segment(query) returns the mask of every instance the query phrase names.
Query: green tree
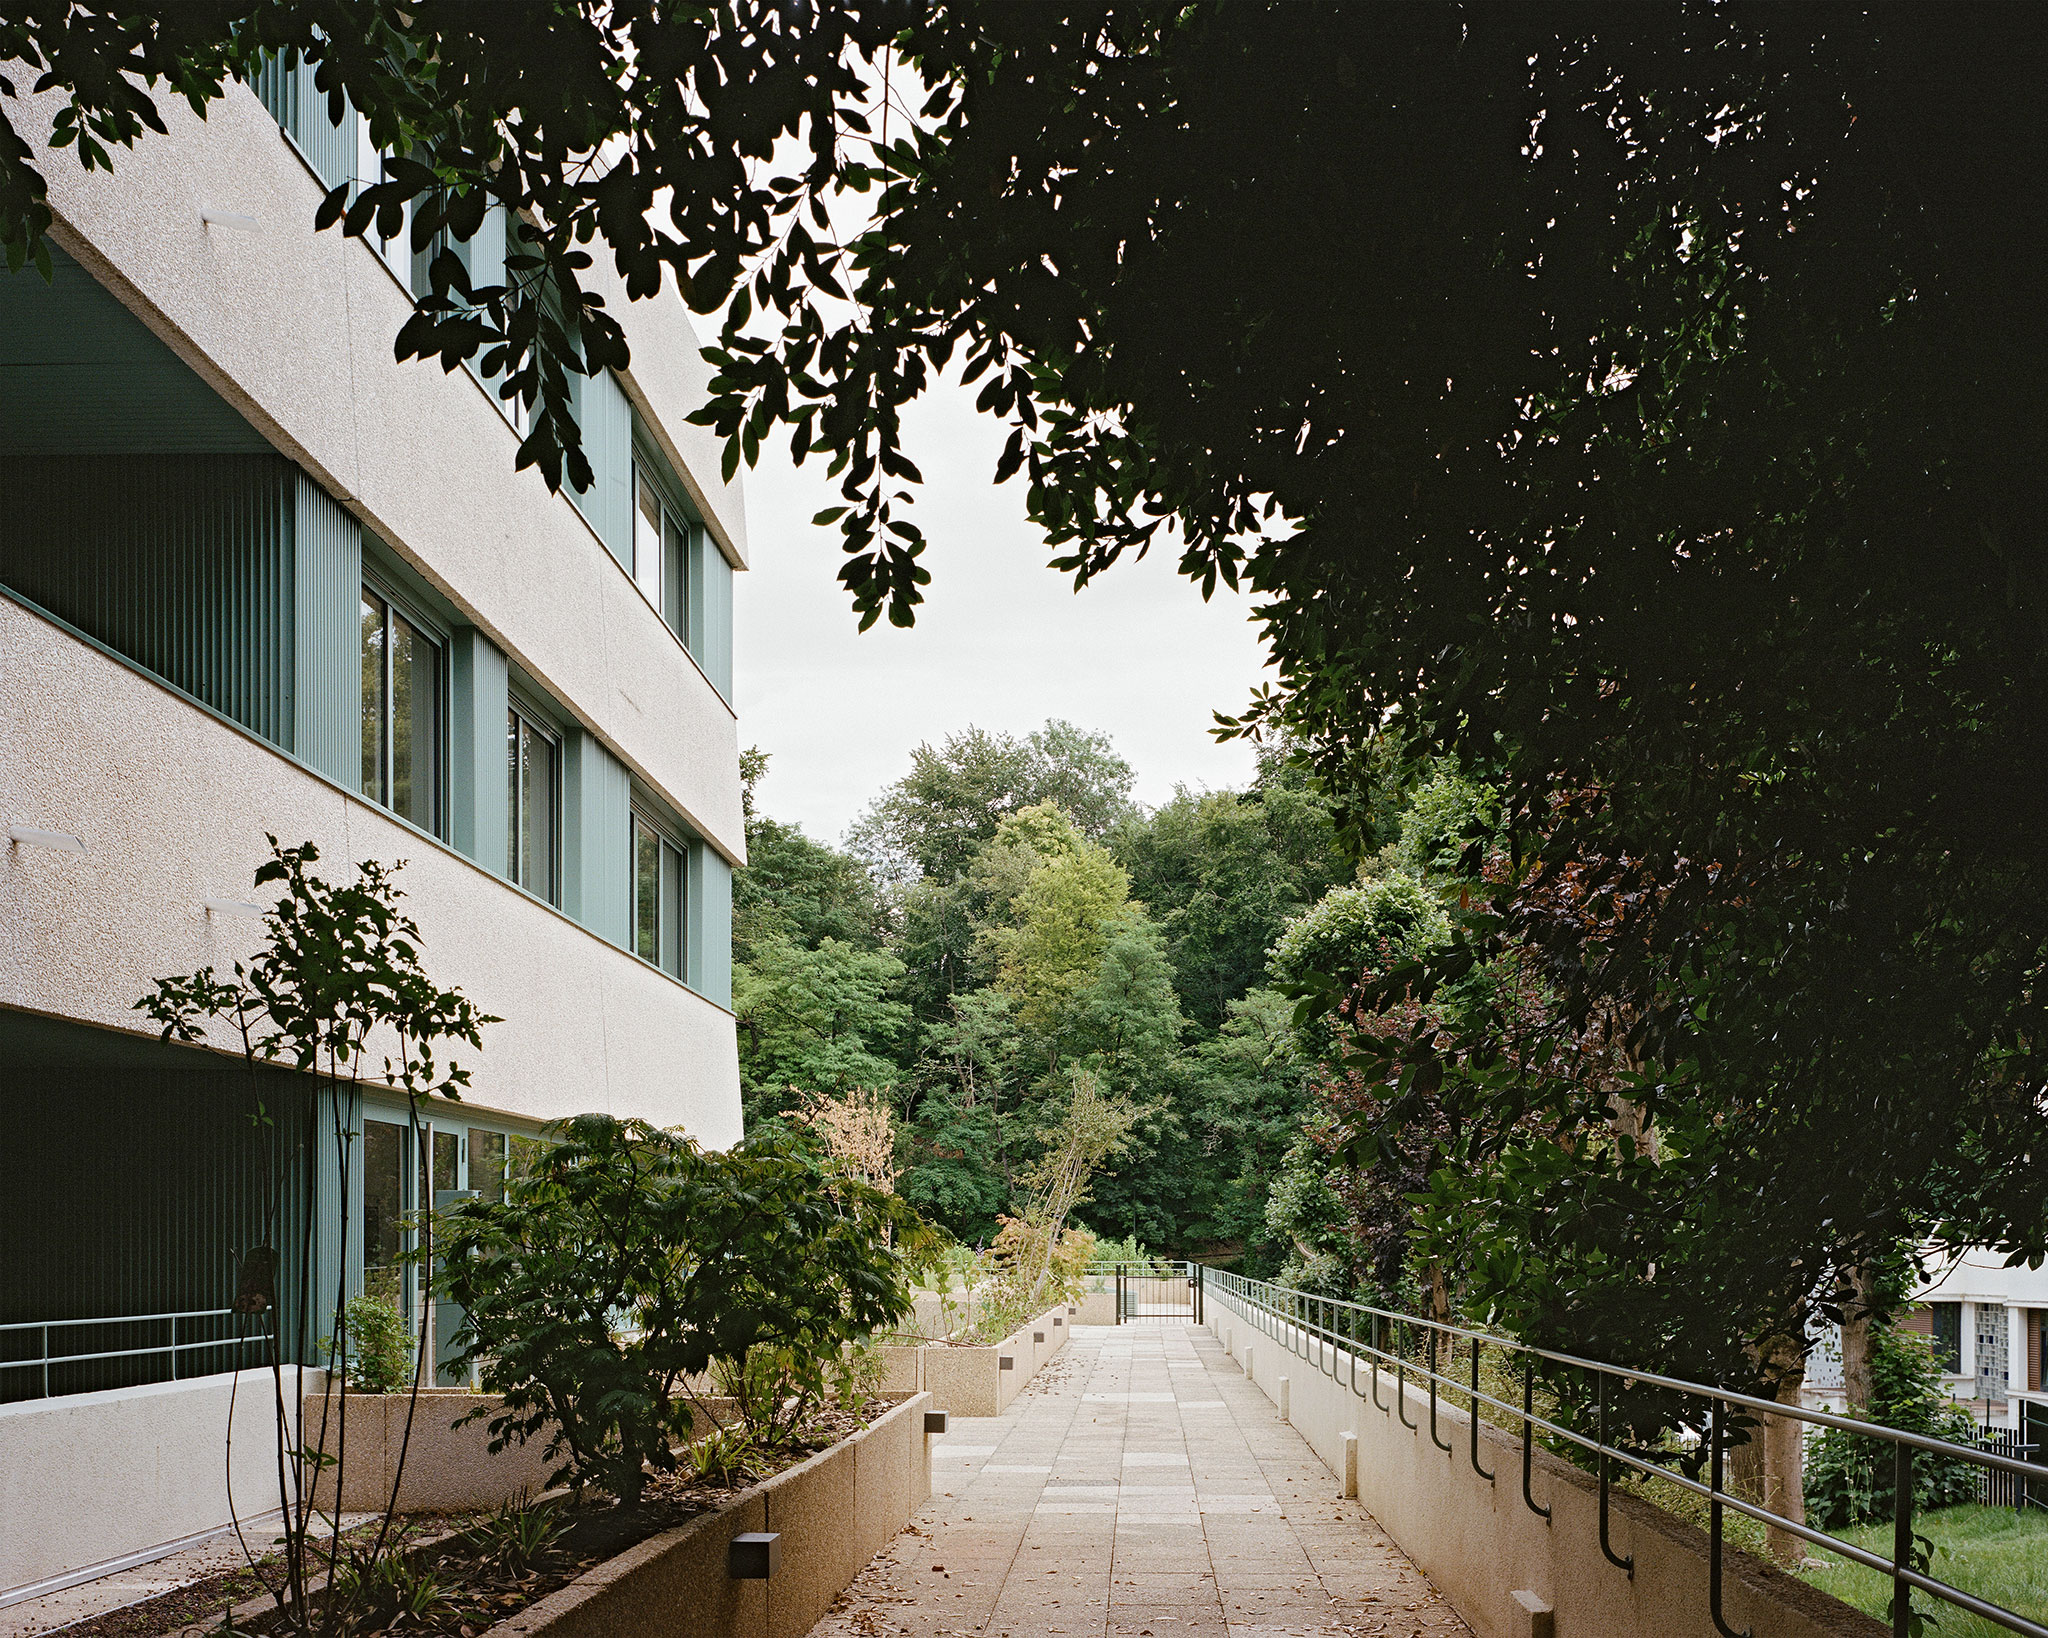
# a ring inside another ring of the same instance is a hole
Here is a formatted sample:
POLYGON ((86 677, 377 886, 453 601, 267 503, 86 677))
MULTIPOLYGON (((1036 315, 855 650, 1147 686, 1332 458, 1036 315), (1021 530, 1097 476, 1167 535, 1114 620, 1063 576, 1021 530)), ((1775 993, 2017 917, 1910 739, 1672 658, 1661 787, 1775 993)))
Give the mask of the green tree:
POLYGON ((1136 777, 1105 737, 1054 719, 1023 738, 971 727, 935 748, 926 742, 912 751, 912 769, 875 801, 851 834, 853 848, 882 877, 904 881, 919 875, 943 885, 963 873, 1007 817, 1029 807, 1054 803, 1084 836, 1100 840, 1131 810, 1129 793, 1136 777))
POLYGON ((734 969, 734 1010, 738 1021, 742 1080, 749 1122, 783 1112, 790 1089, 838 1093, 854 1086, 892 1087, 902 1072, 888 1053, 910 1024, 909 1008, 891 997, 904 972, 902 963, 886 951, 868 950, 827 937, 813 950, 776 937, 755 949, 752 963, 734 969))

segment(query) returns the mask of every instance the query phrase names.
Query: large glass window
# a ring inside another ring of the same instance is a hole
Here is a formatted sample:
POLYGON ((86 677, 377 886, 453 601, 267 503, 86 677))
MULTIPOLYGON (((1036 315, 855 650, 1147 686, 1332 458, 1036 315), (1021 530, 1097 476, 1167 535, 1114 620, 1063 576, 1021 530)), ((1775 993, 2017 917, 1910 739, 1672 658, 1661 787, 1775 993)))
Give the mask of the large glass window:
POLYGON ((651 480, 644 468, 635 463, 636 503, 634 525, 633 573, 637 582, 677 635, 688 641, 688 561, 689 524, 663 497, 660 487, 651 480))
POLYGON ((1932 1350, 1940 1369, 1951 1374, 1959 1372, 1961 1364, 1961 1304, 1957 1302, 1936 1302, 1932 1304, 1932 1350))
POLYGON ((443 671, 440 645, 372 588, 362 592, 362 793, 430 832, 439 833, 440 749, 443 671))
POLYGON ((637 812, 633 818, 633 849, 635 876, 635 948, 640 957, 679 979, 686 977, 683 957, 684 907, 684 853, 637 812))
POLYGON ((366 1292, 395 1301, 401 1296, 403 1266, 400 1259, 403 1248, 405 1128, 391 1122, 366 1118, 363 1129, 363 1209, 361 1254, 366 1292))
POLYGON ((557 902, 556 849, 555 845, 558 778, 558 744, 552 737, 517 709, 508 710, 508 878, 551 903, 557 902))

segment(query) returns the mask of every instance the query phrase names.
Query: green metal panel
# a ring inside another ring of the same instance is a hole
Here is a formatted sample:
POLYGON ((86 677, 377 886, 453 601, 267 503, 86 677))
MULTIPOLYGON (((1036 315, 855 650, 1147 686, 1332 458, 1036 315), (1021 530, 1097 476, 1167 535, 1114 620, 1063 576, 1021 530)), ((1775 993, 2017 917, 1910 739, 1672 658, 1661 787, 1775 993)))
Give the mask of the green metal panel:
POLYGON ((356 170, 358 116, 344 97, 342 119, 337 123, 330 115, 330 100, 315 84, 317 68, 299 60, 295 52, 283 56, 269 55, 253 81, 254 90, 318 176, 330 189, 352 180, 356 170))
POLYGON ((632 482, 632 409, 616 379, 608 370, 594 377, 576 378, 578 415, 585 451, 593 472, 593 484, 587 491, 571 491, 573 500, 615 558, 631 571, 633 507, 632 482))
POLYGON ((568 733, 563 746, 561 859, 563 910, 582 925, 622 948, 630 948, 632 920, 630 845, 631 782, 627 769, 588 733, 568 733))
POLYGON ((294 645, 293 664, 293 752, 301 761, 352 789, 359 779, 361 755, 360 674, 360 595, 362 580, 362 533, 359 523, 305 473, 295 473, 293 564, 294 645))
MULTIPOLYGON (((315 1089, 302 1077, 136 1036, 0 1008, 0 1130, 7 1131, 7 1185, 0 1192, 0 1244, 6 1247, 6 1279, 0 1279, 0 1323, 136 1316, 226 1308, 233 1302, 240 1254, 267 1240, 280 1250, 286 1357, 297 1357, 308 1171, 315 1089), (271 1124, 253 1123, 259 1100, 271 1124)), ((78 1393, 170 1378, 162 1355, 52 1368, 52 1393, 78 1393)), ((171 1339, 168 1323, 52 1331, 49 1354, 154 1347, 171 1339)), ((178 1376, 199 1376, 262 1361, 257 1349, 202 1348, 180 1354, 178 1376)), ((41 1372, 0 1370, 0 1401, 40 1396, 41 1372)), ((177 1341, 214 1341, 235 1335, 234 1320, 182 1322, 177 1341)), ((0 1359, 42 1352, 37 1334, 0 1333, 0 1359)))
POLYGON ((690 880, 687 898, 688 932, 688 982, 698 993, 728 1009, 732 1003, 732 869, 725 859, 701 841, 693 843, 689 851, 690 880))
POLYGON ((457 850, 501 876, 507 870, 508 793, 507 770, 508 667, 505 655, 473 628, 460 628, 452 636, 449 764, 450 838, 457 850))
POLYGON ((693 632, 690 647, 703 671, 729 705, 733 700, 733 570, 708 533, 700 528, 692 532, 699 538, 693 555, 698 576, 691 605, 693 632))
POLYGON ((290 748, 295 730, 292 692, 294 468, 277 456, 0 456, 0 583, 282 748, 290 748))
POLYGON ((32 268, 11 274, 0 268, 0 448, 9 454, 122 452, 269 453, 271 448, 249 423, 126 307, 73 260, 53 250, 54 283, 48 284, 32 268))

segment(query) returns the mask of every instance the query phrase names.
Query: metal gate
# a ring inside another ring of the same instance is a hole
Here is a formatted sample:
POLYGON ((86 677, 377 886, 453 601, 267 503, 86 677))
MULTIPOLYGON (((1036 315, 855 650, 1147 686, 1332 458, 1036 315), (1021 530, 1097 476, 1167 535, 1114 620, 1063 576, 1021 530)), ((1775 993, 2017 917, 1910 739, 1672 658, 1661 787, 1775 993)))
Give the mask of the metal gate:
POLYGON ((1202 1318, 1202 1290, 1200 1266, 1190 1263, 1156 1259, 1143 1261, 1100 1264, 1090 1268, 1091 1284, 1100 1277, 1105 1287, 1113 1283, 1118 1324, 1147 1323, 1199 1323, 1202 1318))

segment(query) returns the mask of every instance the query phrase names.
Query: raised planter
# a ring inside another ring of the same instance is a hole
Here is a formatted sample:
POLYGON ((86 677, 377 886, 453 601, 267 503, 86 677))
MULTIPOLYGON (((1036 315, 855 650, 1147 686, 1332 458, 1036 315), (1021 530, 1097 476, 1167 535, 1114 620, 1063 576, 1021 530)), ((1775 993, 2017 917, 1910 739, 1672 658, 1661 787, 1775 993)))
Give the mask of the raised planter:
MULTIPOLYGON (((968 1417, 1000 1416, 1035 1373, 1066 1344, 1069 1321, 1067 1304, 1049 1309, 994 1346, 962 1346, 942 1343, 882 1350, 885 1355, 914 1356, 917 1388, 932 1394, 933 1408, 968 1417)), ((912 1368, 905 1358, 888 1359, 885 1368, 906 1376, 912 1368)))
POLYGON ((921 1392, 902 1402, 866 1430, 738 1495, 719 1509, 641 1543, 589 1571, 559 1590, 487 1631, 484 1638, 610 1638, 621 1632, 654 1638, 803 1638, 861 1568, 899 1532, 930 1493, 929 1437, 923 1430, 931 1399, 921 1392), (777 1534, 777 1564, 767 1579, 735 1579, 730 1558, 733 1537, 750 1532, 777 1534))
MULTIPOLYGON (((381 1511, 390 1499, 402 1444, 405 1464, 395 1510, 404 1513, 454 1512, 494 1506, 526 1493, 538 1495, 546 1488, 545 1433, 492 1454, 487 1417, 462 1426, 453 1425, 479 1405, 497 1410, 499 1398, 455 1389, 423 1389, 407 1436, 408 1393, 366 1394, 330 1395, 324 1404, 319 1394, 307 1394, 302 1409, 306 1440, 328 1452, 345 1451, 341 1506, 346 1511, 381 1511)), ((318 1474, 314 1502, 323 1508, 334 1505, 334 1469, 318 1474)), ((705 1406, 715 1421, 731 1415, 731 1401, 711 1400, 705 1406)))
MULTIPOLYGON (((307 1444, 344 1457, 340 1504, 344 1510, 381 1511, 390 1499, 401 1446, 405 1448, 403 1480, 396 1507, 401 1512, 442 1512, 494 1506, 527 1491, 538 1495, 545 1487, 544 1437, 492 1454, 488 1448, 491 1437, 484 1419, 458 1428, 454 1423, 481 1404, 496 1409, 499 1399, 455 1389, 422 1389, 407 1438, 408 1393, 328 1395, 308 1394, 301 1409, 307 1444)), ((334 1504, 335 1472, 331 1467, 318 1474, 315 1503, 325 1508, 334 1504)))

